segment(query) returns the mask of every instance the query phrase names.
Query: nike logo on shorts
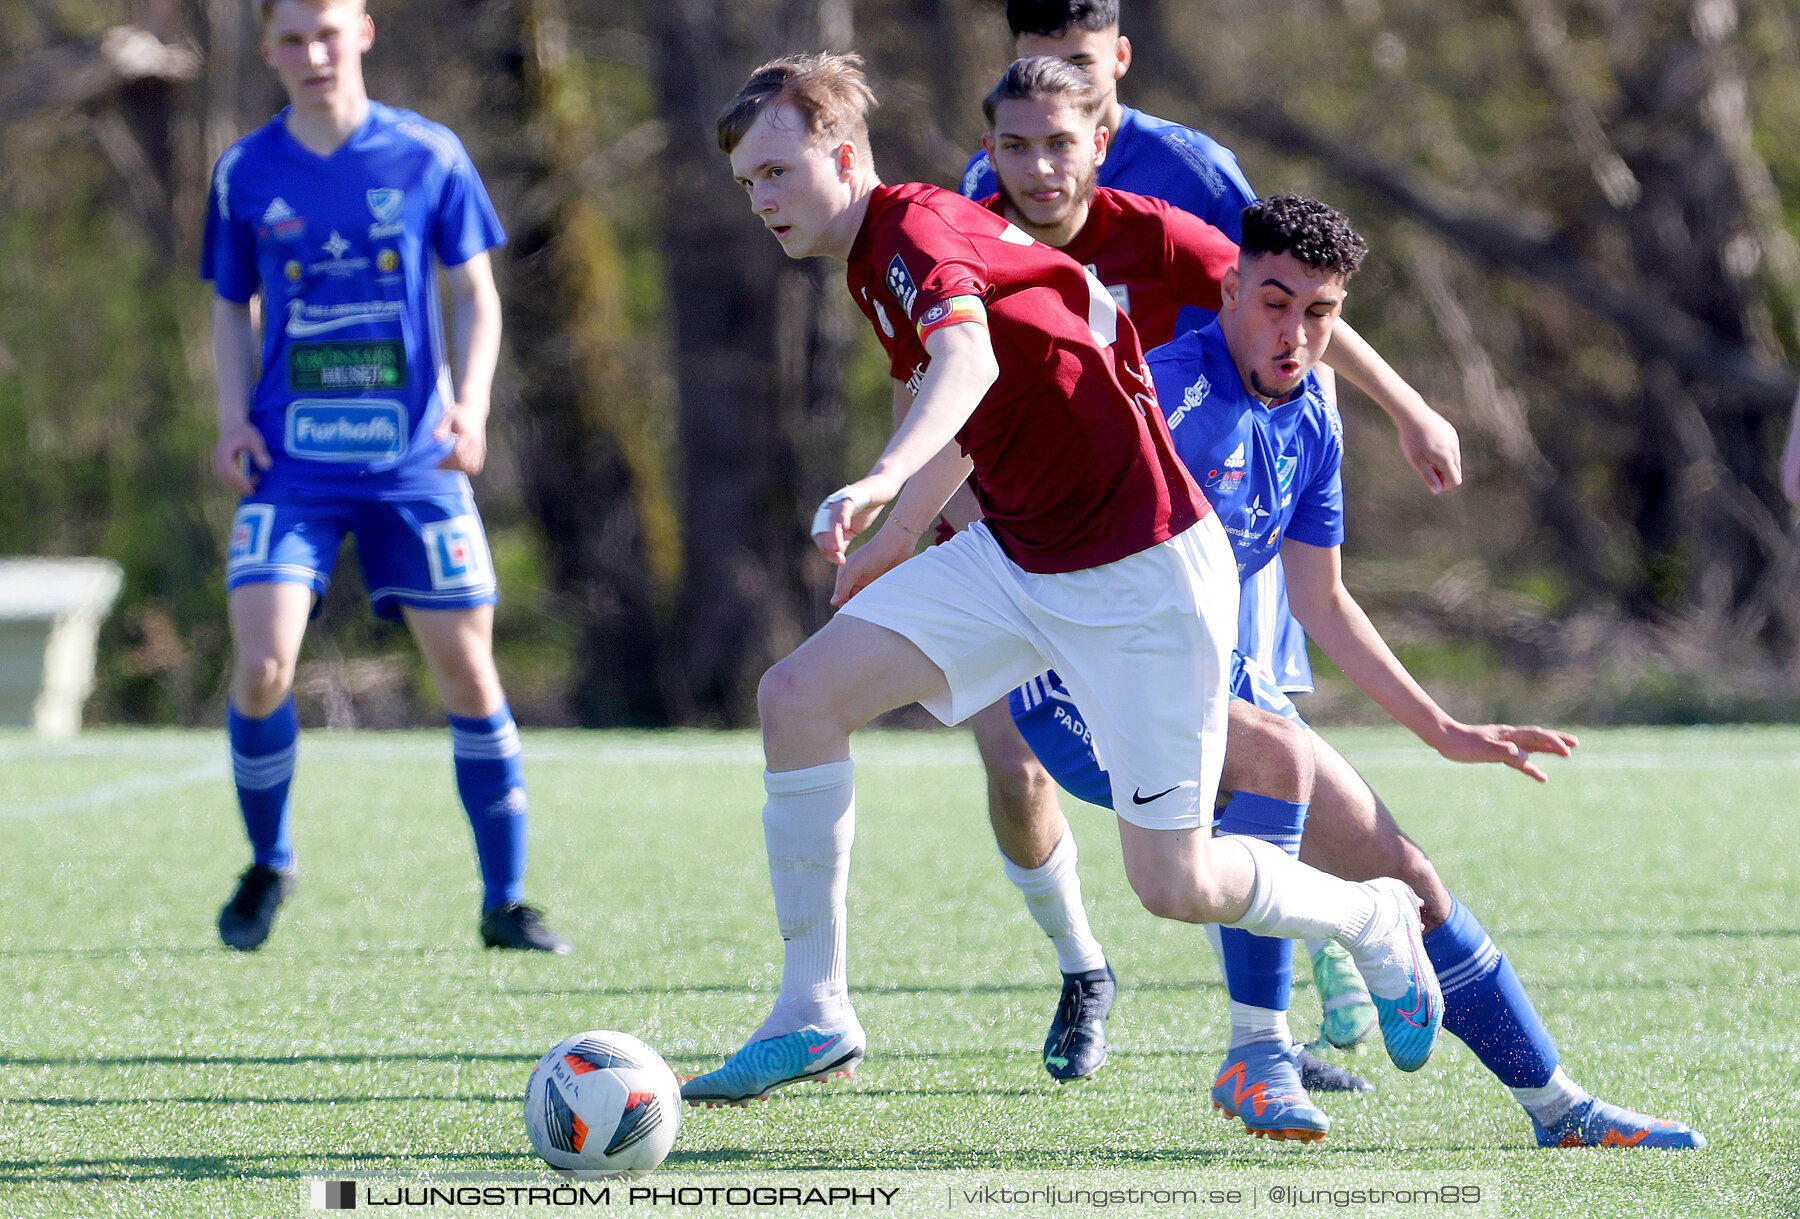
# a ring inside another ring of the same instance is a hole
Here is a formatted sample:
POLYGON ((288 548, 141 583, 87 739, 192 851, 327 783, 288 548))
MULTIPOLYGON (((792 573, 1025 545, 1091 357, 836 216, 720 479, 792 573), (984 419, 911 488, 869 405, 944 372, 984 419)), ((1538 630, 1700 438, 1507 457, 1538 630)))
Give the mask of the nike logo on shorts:
POLYGON ((1178 789, 1182 784, 1178 784, 1148 797, 1142 796, 1139 790, 1135 789, 1132 798, 1134 805, 1145 805, 1163 797, 1178 789))

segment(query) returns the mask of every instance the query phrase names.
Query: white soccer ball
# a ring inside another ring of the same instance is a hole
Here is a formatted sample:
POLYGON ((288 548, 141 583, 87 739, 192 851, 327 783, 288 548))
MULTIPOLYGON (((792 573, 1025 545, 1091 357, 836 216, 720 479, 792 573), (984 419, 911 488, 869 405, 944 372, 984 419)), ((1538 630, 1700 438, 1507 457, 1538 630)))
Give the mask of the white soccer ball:
POLYGON ((525 1123, 533 1148, 551 1167, 635 1178, 654 1170, 667 1156, 678 1134, 681 1102, 678 1083, 670 1067, 655 1050, 630 1034, 606 1030, 580 1033, 557 1044, 540 1059, 530 1075, 525 1101, 525 1123))

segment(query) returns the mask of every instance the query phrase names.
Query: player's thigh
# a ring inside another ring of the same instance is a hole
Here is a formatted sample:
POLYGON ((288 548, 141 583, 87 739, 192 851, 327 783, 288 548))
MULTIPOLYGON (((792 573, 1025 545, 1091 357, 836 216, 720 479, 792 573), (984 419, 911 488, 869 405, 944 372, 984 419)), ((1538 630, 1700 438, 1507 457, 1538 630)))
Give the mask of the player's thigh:
POLYGON ((943 702, 949 695, 943 672, 914 642, 898 632, 854 616, 840 614, 765 674, 759 687, 759 704, 766 734, 780 734, 784 729, 802 731, 815 722, 830 732, 847 734, 885 712, 912 702, 943 702))
POLYGON ((290 675, 294 668, 315 601, 315 594, 309 585, 290 581, 273 581, 243 584, 228 592, 228 616, 240 667, 272 665, 290 675))
POLYGON ((1301 802, 1311 799, 1314 780, 1312 735, 1294 705, 1261 664, 1239 652, 1233 655, 1232 691, 1226 752, 1220 784, 1223 790, 1248 792, 1277 799, 1301 802))
POLYGON ((1000 699, 976 712, 967 720, 985 768, 991 777, 996 774, 1024 774, 1041 771, 1042 767, 1016 725, 1006 699, 1000 699))
POLYGON ((291 674, 309 618, 329 585, 342 537, 349 524, 349 514, 342 504, 309 500, 289 501, 251 498, 241 502, 234 517, 227 558, 226 577, 228 616, 237 657, 239 685, 272 686, 291 674))
POLYGON ((422 609, 403 604, 404 620, 418 642, 428 668, 450 713, 462 716, 483 718, 499 710, 503 697, 492 651, 493 605, 483 604, 464 609, 422 609))
POLYGON ((485 530, 466 486, 457 491, 402 500, 364 501, 355 505, 354 525, 358 556, 369 592, 372 611, 378 616, 396 621, 404 620, 406 610, 467 610, 495 604, 497 588, 485 530))

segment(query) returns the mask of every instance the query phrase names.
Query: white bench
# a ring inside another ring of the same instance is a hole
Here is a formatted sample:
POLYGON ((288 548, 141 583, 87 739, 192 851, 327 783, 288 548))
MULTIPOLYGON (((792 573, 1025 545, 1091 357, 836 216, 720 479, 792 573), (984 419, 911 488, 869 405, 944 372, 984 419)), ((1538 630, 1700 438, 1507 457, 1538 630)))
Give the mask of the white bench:
POLYGON ((82 707, 94 684, 97 635, 122 586, 122 571, 114 561, 95 558, 0 558, 0 725, 32 725, 40 735, 55 737, 73 736, 80 730, 82 707))

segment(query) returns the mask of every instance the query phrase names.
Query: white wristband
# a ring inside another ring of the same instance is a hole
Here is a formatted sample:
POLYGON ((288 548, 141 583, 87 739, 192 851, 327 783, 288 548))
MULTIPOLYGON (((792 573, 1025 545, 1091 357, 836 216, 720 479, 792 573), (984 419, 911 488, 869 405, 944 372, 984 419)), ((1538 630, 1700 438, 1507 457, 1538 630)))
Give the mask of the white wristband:
POLYGON ((864 486, 846 485, 828 496, 816 512, 812 524, 811 533, 815 536, 829 532, 832 527, 832 509, 840 502, 849 502, 852 515, 869 506, 872 501, 872 494, 864 486))

